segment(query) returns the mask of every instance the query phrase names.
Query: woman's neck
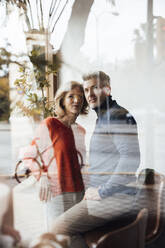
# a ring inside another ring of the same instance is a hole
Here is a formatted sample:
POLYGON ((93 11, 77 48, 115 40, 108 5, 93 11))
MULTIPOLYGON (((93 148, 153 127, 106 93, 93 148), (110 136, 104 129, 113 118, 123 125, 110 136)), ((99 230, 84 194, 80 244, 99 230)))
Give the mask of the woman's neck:
POLYGON ((67 115, 63 117, 58 117, 56 118, 62 122, 62 123, 68 127, 69 127, 74 123, 75 123, 77 116, 73 115, 67 115))

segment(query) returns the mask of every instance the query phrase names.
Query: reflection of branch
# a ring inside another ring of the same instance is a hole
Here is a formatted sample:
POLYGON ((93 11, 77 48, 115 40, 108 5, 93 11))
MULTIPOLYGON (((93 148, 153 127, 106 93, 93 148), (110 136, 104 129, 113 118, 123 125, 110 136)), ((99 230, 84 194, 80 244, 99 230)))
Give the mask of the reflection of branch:
POLYGON ((53 21, 58 9, 60 5, 60 0, 57 5, 58 6, 55 5, 56 8, 54 8, 54 14, 52 10, 52 17, 50 21, 50 25, 51 25, 53 21))
POLYGON ((55 0, 52 0, 49 12, 48 26, 49 27, 52 19, 52 15, 54 10, 55 10, 57 2, 57 0, 53 1, 55 0), (53 5, 53 3, 54 3, 54 4, 53 5))
POLYGON ((27 56, 27 54, 22 54, 18 56, 18 55, 8 52, 5 48, 0 48, 0 68, 3 65, 9 65, 10 63, 20 65, 18 66, 25 67, 24 62, 23 63, 22 65, 18 60, 16 60, 16 59, 22 57, 25 56, 27 56), (15 59, 14 58, 14 57, 17 58, 15 59), (12 58, 13 57, 13 60, 12 58))
POLYGON ((42 1, 40 0, 40 5, 41 19, 41 25, 43 29, 44 27, 43 14, 42 1))
MULTIPOLYGON (((29 29, 30 30, 31 29, 31 25, 28 17, 27 14, 25 14, 26 22, 29 29)), ((25 13, 25 12, 24 11, 24 13, 25 13)))
POLYGON ((54 24, 52 31, 53 32, 56 24, 64 11, 65 8, 68 3, 68 0, 67 0, 62 9, 59 15, 54 24))
POLYGON ((15 61, 8 59, 0 59, 0 66, 3 65, 7 64, 6 65, 12 64, 16 64, 22 67, 26 67, 24 65, 17 61, 15 61))
POLYGON ((32 26, 32 28, 34 28, 34 24, 33 20, 32 11, 31 5, 29 0, 26 0, 29 7, 30 14, 32 26))
POLYGON ((40 30, 41 28, 40 20, 39 13, 38 0, 36 0, 36 6, 37 12, 37 16, 39 28, 40 30))
POLYGON ((12 64, 16 64, 20 66, 25 68, 25 65, 22 64, 16 61, 9 61, 8 65, 9 64, 11 63, 12 64))
MULTIPOLYGON (((34 29, 34 21, 32 7, 32 1, 36 6, 36 13, 39 30, 43 30, 44 28, 44 12, 42 0, 6 0, 6 4, 9 3, 16 6, 21 9, 23 9, 26 20, 27 25, 29 29, 34 29)), ((63 13, 67 4, 68 4, 69 0, 65 0, 67 1, 63 4, 61 0, 51 0, 49 11, 48 22, 47 21, 48 26, 47 29, 50 27, 52 27, 52 33, 54 30, 56 25, 63 13), (58 14, 59 12, 59 16, 58 14), (55 19, 55 23, 54 21, 55 19)))
POLYGON ((53 16, 52 15, 53 11, 55 8, 57 1, 58 0, 52 0, 50 7, 49 13, 49 17, 53 16))
MULTIPOLYGON (((46 102, 42 101, 43 111, 44 117, 47 117, 45 116, 46 114, 46 108, 45 103, 46 102)), ((44 88, 41 88, 42 98, 45 99, 44 90, 44 88)))

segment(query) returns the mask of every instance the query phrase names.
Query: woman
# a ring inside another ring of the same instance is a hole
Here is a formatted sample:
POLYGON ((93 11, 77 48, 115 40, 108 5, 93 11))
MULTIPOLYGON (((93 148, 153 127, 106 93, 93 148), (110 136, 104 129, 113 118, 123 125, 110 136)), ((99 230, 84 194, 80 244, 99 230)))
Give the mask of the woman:
POLYGON ((67 88, 58 90, 55 99, 55 117, 49 117, 42 122, 31 145, 22 150, 21 154, 24 161, 24 165, 30 169, 37 180, 38 184, 40 201, 46 201, 46 215, 48 228, 47 232, 54 218, 58 216, 78 202, 83 198, 84 190, 84 186, 81 174, 81 167, 78 160, 78 154, 76 149, 75 142, 71 125, 74 124, 79 114, 87 114, 87 104, 84 95, 82 86, 77 82, 72 81, 67 84, 67 88), (42 169, 38 168, 42 166, 42 169))

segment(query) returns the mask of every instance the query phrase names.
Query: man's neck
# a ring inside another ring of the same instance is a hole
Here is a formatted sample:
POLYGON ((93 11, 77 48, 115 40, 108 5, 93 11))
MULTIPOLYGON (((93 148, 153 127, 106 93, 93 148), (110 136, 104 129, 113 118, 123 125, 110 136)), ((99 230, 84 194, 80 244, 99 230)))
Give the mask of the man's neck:
POLYGON ((111 108, 112 102, 112 96, 110 95, 111 96, 107 96, 104 102, 99 106, 93 109, 96 113, 98 117, 101 113, 103 113, 111 108))

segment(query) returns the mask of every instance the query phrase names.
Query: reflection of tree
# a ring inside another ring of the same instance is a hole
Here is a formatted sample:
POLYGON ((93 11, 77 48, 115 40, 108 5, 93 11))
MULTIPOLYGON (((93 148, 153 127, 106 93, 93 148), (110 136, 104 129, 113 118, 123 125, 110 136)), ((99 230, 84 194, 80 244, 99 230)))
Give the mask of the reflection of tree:
POLYGON ((146 25, 147 24, 143 23, 141 24, 139 29, 135 29, 134 32, 135 39, 134 40, 138 42, 138 41, 141 42, 139 41, 144 41, 145 40, 146 42, 146 25))
MULTIPOLYGON (((18 65, 21 66, 22 66, 21 59, 20 61, 20 56, 19 56, 15 54, 11 53, 9 47, 5 47, 7 48, 0 48, 0 69, 1 73, 5 75, 8 74, 8 68, 9 64, 13 63, 18 65)), ((22 56, 22 57, 26 55, 24 54, 20 55, 22 56)))
POLYGON ((134 50, 137 67, 138 66, 142 67, 145 66, 146 62, 146 38, 145 27, 143 23, 139 29, 135 29, 134 32, 134 37, 135 37, 133 41, 134 41, 135 45, 134 43, 134 50))
POLYGON ((45 1, 42 0, 2 0, 3 3, 6 4, 6 9, 8 14, 8 9, 10 6, 14 6, 20 10, 20 15, 24 15, 28 30, 36 29, 36 28, 41 31, 47 30, 48 28, 49 32, 53 32, 56 25, 60 18, 64 12, 69 0, 64 1, 56 0, 45 1), (44 3, 44 2, 47 4, 45 5, 44 3), (45 20, 45 16, 47 17, 45 20), (45 6, 46 6, 46 10, 45 7, 45 6))
POLYGON ((10 103, 9 93, 10 91, 8 77, 9 68, 9 64, 13 63, 18 65, 21 66, 22 66, 22 64, 20 60, 19 62, 19 58, 17 55, 10 52, 10 46, 7 42, 6 47, 7 48, 0 48, 0 69, 1 75, 3 75, 4 76, 0 78, 0 120, 8 120, 10 115, 10 103))
MULTIPOLYGON (((52 114, 53 110, 52 105, 50 101, 49 97, 50 87, 53 92, 53 76, 50 76, 50 74, 56 75, 60 67, 61 63, 58 55, 52 55, 52 50, 49 41, 50 35, 54 30, 56 25, 62 16, 68 4, 68 0, 61 1, 57 0, 50 0, 46 1, 40 0, 1 0, 6 7, 6 14, 9 15, 12 11, 16 10, 19 15, 22 24, 26 23, 26 38, 31 47, 29 53, 23 56, 21 65, 16 59, 15 63, 20 65, 20 76, 15 82, 17 90, 18 95, 20 99, 16 104, 19 109, 24 115, 36 117, 37 116, 41 117, 45 117, 52 114), (42 37, 42 42, 40 40, 42 37)), ((11 59, 12 55, 6 54, 4 62, 8 65, 11 63, 11 59)))
MULTIPOLYGON (((133 41, 135 42, 135 56, 137 63, 137 64, 142 65, 141 61, 142 63, 144 60, 143 66, 145 65, 146 67, 147 63, 147 44, 148 46, 147 39, 147 23, 142 23, 139 28, 134 30, 134 37, 133 41)), ((154 37, 156 32, 155 24, 153 24, 153 29, 152 27, 153 33, 154 37)), ((155 37, 154 39, 154 44, 155 42, 155 37)))
POLYGON ((42 117, 46 117, 53 114, 53 107, 46 95, 46 89, 49 89, 50 85, 47 76, 52 73, 56 75, 61 65, 61 61, 59 55, 54 55, 54 60, 50 63, 45 57, 45 53, 41 52, 39 47, 31 51, 29 55, 29 59, 33 66, 33 70, 29 66, 29 61, 24 62, 26 57, 27 61, 27 55, 23 53, 21 56, 11 53, 9 48, 0 48, 0 69, 3 75, 6 75, 6 81, 4 77, 4 79, 0 81, 0 119, 8 119, 9 115, 9 97, 8 74, 10 64, 17 64, 20 69, 20 77, 15 81, 15 85, 17 89, 17 93, 23 98, 13 103, 12 108, 18 107, 22 114, 30 117, 31 115, 34 118, 44 116, 42 117), (26 100, 25 100, 24 96, 26 96, 26 100), (47 70, 44 68, 47 67, 47 70), (28 104, 25 104, 26 101, 28 104))
POLYGON ((8 79, 6 77, 2 77, 1 79, 0 77, 0 120, 8 120, 10 115, 10 105, 9 94, 9 90, 8 79))
POLYGON ((40 47, 34 49, 29 56, 30 60, 33 65, 33 73, 31 68, 27 66, 28 67, 20 67, 20 77, 15 80, 15 85, 17 89, 18 94, 20 94, 22 99, 16 102, 16 105, 23 115, 30 117, 31 115, 34 119, 43 117, 52 116, 54 111, 53 108, 53 103, 54 102, 50 103, 49 99, 46 95, 46 89, 49 89, 50 83, 47 76, 52 73, 56 75, 61 65, 61 61, 58 55, 55 55, 54 58, 53 63, 51 63, 45 59, 44 53, 40 52, 40 47), (29 104, 25 104, 25 98, 29 104), (47 70, 44 68, 47 67, 47 70))

